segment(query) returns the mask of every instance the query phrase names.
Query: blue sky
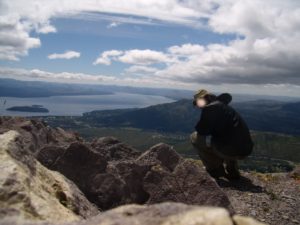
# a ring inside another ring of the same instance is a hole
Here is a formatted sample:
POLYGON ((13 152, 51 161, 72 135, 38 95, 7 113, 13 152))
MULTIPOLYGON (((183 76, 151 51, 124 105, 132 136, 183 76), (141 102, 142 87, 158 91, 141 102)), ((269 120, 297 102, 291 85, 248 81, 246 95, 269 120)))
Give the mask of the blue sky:
POLYGON ((38 34, 32 31, 32 36, 38 36, 42 43, 40 48, 31 49, 28 56, 24 57, 19 61, 1 61, 1 65, 21 68, 32 69, 37 67, 42 70, 53 72, 59 72, 63 71, 87 73, 92 74, 103 74, 119 76, 128 65, 118 62, 114 62, 113 66, 99 65, 93 65, 93 61, 98 57, 101 52, 113 49, 123 50, 134 49, 150 49, 158 51, 163 51, 170 46, 177 45, 181 45, 186 43, 206 45, 210 43, 227 43, 235 38, 235 34, 220 34, 214 33, 207 29, 200 29, 179 25, 161 23, 152 25, 134 24, 120 24, 116 27, 107 27, 113 22, 107 21, 91 21, 76 19, 60 19, 52 20, 52 24, 57 28, 57 33, 43 34, 38 34), (67 50, 72 50, 81 52, 81 57, 69 60, 49 60, 47 56, 55 52, 63 52, 67 50))
POLYGON ((256 94, 284 95, 299 96, 300 92, 299 66, 300 54, 300 2, 289 0, 283 2, 278 0, 199 0, 130 0, 124 1, 104 0, 100 1, 92 0, 81 1, 77 0, 29 0, 25 2, 16 0, 0 0, 0 76, 26 80, 39 80, 61 82, 92 83, 176 88, 187 89, 207 88, 212 90, 256 94))

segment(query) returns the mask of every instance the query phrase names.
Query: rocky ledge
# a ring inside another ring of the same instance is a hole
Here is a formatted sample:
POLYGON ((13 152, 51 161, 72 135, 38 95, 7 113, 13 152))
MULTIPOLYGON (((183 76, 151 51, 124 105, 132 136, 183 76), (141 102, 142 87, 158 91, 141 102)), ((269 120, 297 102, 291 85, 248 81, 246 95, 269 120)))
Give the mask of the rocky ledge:
POLYGON ((58 128, 51 128, 41 121, 12 117, 0 117, 0 160, 1 164, 0 185, 0 224, 7 224, 91 224, 199 224, 261 224, 252 219, 234 215, 234 210, 227 196, 215 181, 206 172, 199 161, 181 158, 171 146, 161 143, 154 146, 145 152, 141 152, 123 143, 112 137, 103 137, 91 142, 86 142, 77 135, 58 128))

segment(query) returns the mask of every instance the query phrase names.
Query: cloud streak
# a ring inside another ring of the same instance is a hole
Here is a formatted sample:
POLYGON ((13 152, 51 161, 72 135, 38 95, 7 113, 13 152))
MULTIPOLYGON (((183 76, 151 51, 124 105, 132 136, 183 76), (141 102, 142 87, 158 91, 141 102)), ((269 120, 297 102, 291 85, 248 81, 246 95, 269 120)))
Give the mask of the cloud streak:
MULTIPOLYGON (((20 69, 5 67, 0 67, 0 77, 4 78, 8 78, 30 80, 53 81, 57 82, 78 83, 106 84, 121 85, 144 86, 150 86, 154 85, 163 86, 164 80, 157 78, 154 79, 146 77, 142 78, 133 78, 129 76, 124 76, 120 77, 104 75, 102 74, 98 74, 94 75, 85 73, 81 73, 61 72, 57 73, 35 69, 30 70, 24 69, 20 69)), ((170 84, 176 85, 177 83, 170 82, 170 84)))
POLYGON ((96 65, 100 64, 107 65, 111 65, 112 61, 116 61, 128 64, 145 65, 143 66, 154 64, 159 64, 172 62, 175 59, 173 59, 167 55, 162 52, 148 49, 138 50, 140 49, 132 49, 134 50, 123 51, 117 50, 113 50, 105 51, 95 60, 93 64, 96 65))
MULTIPOLYGON (((141 87, 148 87, 181 88, 195 90, 199 88, 199 83, 189 83, 169 80, 168 78, 161 78, 152 75, 155 70, 154 68, 142 66, 132 66, 127 70, 131 70, 131 72, 140 73, 139 76, 135 77, 130 76, 126 73, 119 77, 100 74, 95 75, 83 73, 79 73, 61 72, 57 73, 35 69, 29 70, 4 67, 0 67, 0 78, 10 78, 24 80, 34 80, 68 83, 104 84, 111 85, 120 85, 122 86, 127 85, 141 87), (152 76, 140 76, 147 73, 152 76)), ((222 92, 250 93, 272 95, 282 95, 299 97, 300 86, 292 84, 270 84, 266 85, 262 84, 257 85, 241 84, 237 86, 232 84, 228 85, 223 84, 216 86, 202 83, 200 88, 205 88, 211 91, 222 92)))
POLYGON ((48 55, 48 58, 52 60, 53 59, 68 59, 79 58, 81 54, 80 52, 74 51, 67 51, 63 53, 55 53, 48 55))
POLYGON ((92 63, 95 65, 101 64, 106 65, 110 65, 112 60, 116 59, 119 56, 123 54, 123 51, 113 50, 109 50, 111 51, 105 51, 92 63))

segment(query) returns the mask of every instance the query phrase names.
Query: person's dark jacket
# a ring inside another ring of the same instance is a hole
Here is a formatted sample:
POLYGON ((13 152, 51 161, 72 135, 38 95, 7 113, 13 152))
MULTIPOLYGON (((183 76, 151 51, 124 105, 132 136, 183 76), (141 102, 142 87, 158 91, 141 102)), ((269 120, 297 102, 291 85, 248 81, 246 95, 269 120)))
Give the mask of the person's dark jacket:
POLYGON ((201 117, 195 128, 199 135, 203 135, 205 136, 212 135, 212 142, 217 148, 220 151, 224 154, 230 156, 246 156, 252 153, 253 146, 253 142, 251 138, 249 130, 245 122, 239 114, 232 107, 228 105, 232 99, 230 94, 222 94, 213 101, 207 105, 202 109, 201 117))

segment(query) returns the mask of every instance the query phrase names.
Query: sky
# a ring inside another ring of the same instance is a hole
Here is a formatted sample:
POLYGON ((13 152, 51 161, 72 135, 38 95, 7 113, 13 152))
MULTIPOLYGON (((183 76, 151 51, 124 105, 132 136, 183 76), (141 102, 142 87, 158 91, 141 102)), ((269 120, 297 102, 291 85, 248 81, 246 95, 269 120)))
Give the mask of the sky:
POLYGON ((219 92, 224 91, 238 93, 294 96, 300 96, 300 0, 130 0, 0 0, 0 77, 4 77, 25 80, 34 80, 75 83, 109 84, 152 87, 162 87, 194 90, 204 88, 219 92))

